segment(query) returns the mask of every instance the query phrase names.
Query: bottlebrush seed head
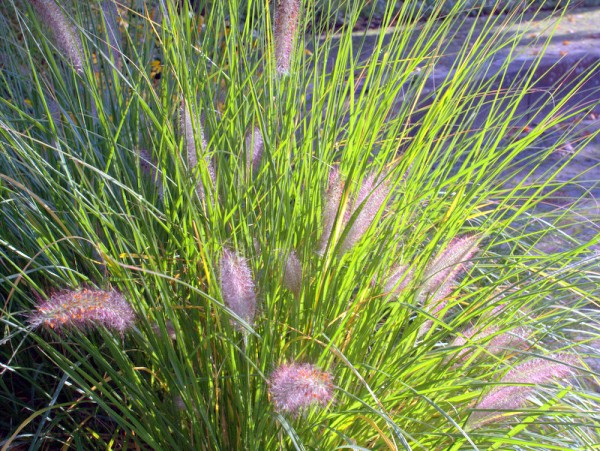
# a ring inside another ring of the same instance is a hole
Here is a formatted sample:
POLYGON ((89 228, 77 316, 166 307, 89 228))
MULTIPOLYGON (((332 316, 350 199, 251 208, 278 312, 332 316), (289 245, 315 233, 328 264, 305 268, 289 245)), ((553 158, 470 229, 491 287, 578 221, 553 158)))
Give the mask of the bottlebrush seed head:
MULTIPOLYGON (((170 320, 166 320, 164 324, 164 329, 167 333, 170 339, 175 340, 177 339, 176 331, 174 326, 172 322, 170 320)), ((162 334, 162 330, 158 323, 156 323, 152 325, 152 330, 159 338, 162 334)))
MULTIPOLYGON (((184 99, 182 99, 180 109, 180 131, 184 139, 188 169, 193 170, 197 165, 198 161, 196 149, 196 142, 194 134, 194 130, 191 112, 189 107, 184 99)), ((201 138, 201 144, 204 150, 205 144, 203 132, 200 126, 198 132, 201 138)))
POLYGON ((360 239, 364 235, 377 214, 382 207, 389 193, 389 188, 385 182, 377 184, 374 175, 369 175, 363 181, 360 189, 352 208, 347 213, 346 224, 358 209, 358 212, 350 229, 347 233, 344 241, 341 246, 341 253, 345 252, 351 249, 360 239))
POLYGON ((335 167, 330 171, 328 187, 323 200, 324 205, 323 220, 323 228, 319 248, 320 255, 324 253, 328 243, 335 224, 338 208, 342 197, 344 185, 338 167, 335 167))
POLYGON ((274 17, 274 28, 273 33, 274 37, 276 66, 277 72, 282 75, 289 74, 294 46, 295 39, 298 27, 300 4, 300 0, 275 0, 276 2, 274 17))
POLYGON ((480 239, 480 235, 469 235, 455 238, 454 238, 443 251, 438 254, 431 264, 428 265, 424 273, 425 281, 423 284, 422 291, 428 293, 435 291, 443 284, 449 283, 453 284, 458 276, 466 267, 467 263, 474 255, 479 250, 478 243, 480 239))
MULTIPOLYGON (((183 136, 186 153, 187 164, 190 171, 194 170, 198 164, 197 146, 194 131, 194 125, 190 108, 184 99, 182 99, 180 109, 180 132, 183 136)), ((204 135, 203 129, 198 118, 197 125, 197 132, 200 139, 200 150, 204 157, 209 177, 214 185, 216 181, 215 172, 212 162, 206 153, 207 145, 204 135)), ((205 197, 204 188, 201 180, 198 180, 196 188, 197 193, 202 201, 205 197)))
POLYGON ((292 363, 282 365, 273 372, 269 381, 270 395, 276 411, 296 415, 302 411, 313 405, 318 405, 324 407, 331 401, 333 394, 333 379, 331 374, 322 371, 313 365, 309 364, 305 364, 292 363))
MULTIPOLYGON (((510 349, 527 349, 529 346, 528 338, 532 335, 532 331, 525 327, 519 327, 500 333, 500 327, 495 325, 489 325, 482 329, 474 327, 469 327, 461 336, 457 336, 450 345, 458 347, 472 342, 485 341, 487 337, 494 336, 483 345, 489 354, 500 355, 510 349)), ((461 349, 458 353, 457 358, 461 360, 465 359, 469 352, 469 349, 461 349)))
POLYGON ((54 0, 29 0, 32 6, 43 21, 53 33, 56 45, 66 59, 68 59, 78 73, 83 73, 83 54, 81 42, 74 27, 69 22, 63 13, 61 9, 54 0))
MULTIPOLYGON (((448 297, 455 286, 446 284, 437 292, 432 296, 424 306, 423 309, 441 321, 443 318, 445 313, 444 309, 448 306, 448 297)), ((422 336, 428 331, 429 331, 434 323, 433 320, 429 319, 422 324, 418 332, 418 337, 422 336)))
POLYGON ((263 151, 264 145, 264 141, 260 129, 257 127, 255 127, 252 133, 248 133, 246 140, 246 164, 248 172, 251 168, 253 172, 257 172, 261 162, 262 158, 263 151))
POLYGON ((49 299, 38 304, 34 313, 30 316, 29 321, 34 328, 40 326, 51 329, 59 330, 72 328, 83 329, 101 325, 122 333, 133 326, 135 321, 135 314, 130 305, 125 299, 122 294, 114 290, 108 291, 84 289, 80 290, 66 291, 52 295, 49 299))
POLYGON ((412 280, 414 275, 414 270, 407 265, 403 264, 399 264, 392 269, 389 276, 386 281, 384 287, 385 293, 392 293, 396 296, 399 296, 406 288, 412 280))
POLYGON ((512 369, 502 378, 502 382, 544 384, 554 378, 560 379, 572 375, 573 371, 571 367, 578 365, 578 358, 572 354, 561 353, 553 356, 549 356, 552 360, 541 358, 534 358, 520 364, 512 369))
POLYGON ((302 268, 301 263, 295 251, 291 251, 286 260, 284 272, 284 277, 283 281, 285 286, 297 297, 299 297, 302 286, 302 268))
POLYGON ((566 354, 551 355, 552 360, 540 358, 534 358, 516 366, 501 379, 501 383, 508 384, 521 383, 530 385, 511 385, 499 386, 490 391, 479 403, 475 408, 482 411, 474 411, 469 420, 469 424, 475 428, 494 421, 499 418, 498 411, 507 410, 513 410, 521 408, 526 400, 528 395, 535 390, 535 385, 545 384, 554 379, 563 379, 574 374, 573 366, 579 364, 576 355, 566 354))
POLYGON ((122 70, 121 48, 122 37, 117 22, 118 12, 115 0, 103 0, 101 5, 103 17, 108 39, 107 43, 111 54, 112 54, 115 65, 118 71, 122 70))
POLYGON ((232 311, 249 324, 252 325, 256 312, 257 303, 254 284, 251 271, 246 260, 228 249, 225 249, 221 258, 220 273, 220 280, 223 299, 225 303, 232 311))

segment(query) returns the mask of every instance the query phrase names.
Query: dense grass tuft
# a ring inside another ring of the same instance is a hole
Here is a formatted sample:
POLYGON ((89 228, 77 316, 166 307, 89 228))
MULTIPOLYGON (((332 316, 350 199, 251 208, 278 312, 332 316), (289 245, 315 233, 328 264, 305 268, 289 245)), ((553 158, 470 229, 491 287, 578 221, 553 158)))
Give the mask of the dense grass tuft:
POLYGON ((190 12, 186 2, 68 2, 9 0, 0 5, 0 147, 0 287, 4 336, 0 350, 0 442, 4 449, 27 444, 33 448, 248 449, 589 449, 600 441, 598 375, 588 365, 598 359, 599 324, 598 237, 592 218, 578 219, 577 205, 560 211, 543 209, 556 193, 578 181, 560 181, 559 170, 596 137, 594 133, 573 140, 574 127, 597 103, 574 107, 564 99, 536 107, 537 121, 522 134, 513 133, 530 114, 521 104, 536 82, 532 77, 508 78, 509 62, 517 57, 521 31, 509 32, 523 17, 520 9, 480 18, 481 30, 465 20, 465 10, 478 15, 468 1, 433 10, 416 2, 403 2, 399 13, 390 4, 376 35, 351 33, 365 11, 354 2, 338 3, 305 1, 257 2, 232 0, 206 4, 204 17, 190 12), (433 92, 429 82, 458 29, 469 36, 433 92), (334 35, 328 24, 342 8, 347 21, 334 35), (570 234, 574 220, 594 232, 580 238, 570 234), (567 131, 540 148, 543 137, 559 128, 567 131), (547 163, 568 143, 570 151, 552 166, 547 163))

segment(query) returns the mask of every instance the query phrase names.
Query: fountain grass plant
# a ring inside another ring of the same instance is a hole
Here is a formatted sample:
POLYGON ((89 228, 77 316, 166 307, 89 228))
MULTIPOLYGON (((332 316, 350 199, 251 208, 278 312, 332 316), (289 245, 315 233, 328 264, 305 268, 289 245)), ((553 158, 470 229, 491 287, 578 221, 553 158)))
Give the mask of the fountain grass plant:
POLYGON ((61 2, 50 22, 37 12, 46 1, 8 0, 1 5, 0 162, 0 284, 2 315, 0 444, 3 450, 28 444, 33 449, 341 449, 590 449, 600 441, 598 377, 588 366, 600 334, 598 319, 597 237, 579 241, 561 228, 570 211, 554 213, 538 208, 568 184, 556 175, 594 135, 573 141, 571 130, 593 104, 572 108, 564 99, 547 106, 527 134, 514 137, 513 130, 527 115, 518 106, 534 85, 533 75, 508 79, 509 61, 517 56, 519 35, 506 32, 523 17, 520 11, 479 18, 480 32, 463 14, 464 1, 420 23, 418 2, 404 2, 397 16, 388 11, 376 36, 351 34, 360 11, 355 1, 346 5, 347 24, 335 33, 325 26, 337 11, 332 7, 316 18, 314 1, 210 2, 202 19, 172 2, 61 2), (136 313, 120 333, 103 316, 99 298, 89 300, 96 311, 81 326, 74 307, 59 303, 83 293, 117 293, 136 313), (459 29, 470 34, 436 91, 427 93, 428 79, 459 29), (535 173, 567 141, 575 150, 538 178, 535 173), (532 151, 541 137, 563 124, 566 128, 548 147, 532 151), (81 65, 64 47, 80 41, 81 65), (492 74, 491 60, 507 60, 492 74), (529 155, 528 165, 514 163, 523 154, 529 155), (548 253, 546 243, 558 241, 558 249, 548 253))

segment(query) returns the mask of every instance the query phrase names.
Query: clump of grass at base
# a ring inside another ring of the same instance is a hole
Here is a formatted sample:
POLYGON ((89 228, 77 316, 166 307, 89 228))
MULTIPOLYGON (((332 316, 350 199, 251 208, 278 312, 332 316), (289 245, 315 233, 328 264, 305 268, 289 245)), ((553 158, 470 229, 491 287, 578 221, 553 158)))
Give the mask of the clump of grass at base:
MULTIPOLYGON (((10 1, 0 6, 6 30, 0 53, 15 64, 1 72, 0 141, 4 151, 0 155, 0 245, 3 340, 1 393, 7 407, 0 423, 7 447, 23 442, 42 447, 189 449, 329 449, 352 446, 373 449, 589 448, 599 441, 598 396, 592 389, 597 376, 586 366, 600 327, 591 307, 598 300, 596 239, 583 243, 567 236, 562 250, 548 255, 537 248, 560 229, 558 218, 540 216, 535 206, 566 185, 552 173, 543 180, 522 179, 513 161, 549 129, 584 114, 558 101, 525 137, 503 140, 521 117, 516 106, 533 81, 527 79, 494 89, 479 78, 504 48, 515 48, 506 31, 519 14, 482 17, 485 27, 456 57, 453 73, 424 104, 422 96, 438 56, 463 21, 465 2, 457 2, 451 13, 418 24, 416 4, 406 1, 397 17, 389 10, 376 37, 351 35, 361 8, 348 1, 346 26, 333 35, 314 15, 314 2, 275 2, 291 10, 275 13, 268 4, 248 3, 242 18, 238 1, 207 4, 203 21, 171 1, 137 12, 111 3, 57 6, 69 29, 79 37, 84 58, 80 70, 26 2, 10 1), (135 312, 135 323, 113 331, 105 320, 57 331, 29 321, 41 299, 56 293, 109 293, 117 289, 135 312), (161 79, 151 77, 151 64, 161 59, 161 79), (524 379, 534 368, 540 377, 524 379), (372 45, 362 58, 355 52, 372 45)), ((535 156, 537 165, 563 144, 560 140, 535 156)), ((503 80, 506 67, 493 77, 503 80)))

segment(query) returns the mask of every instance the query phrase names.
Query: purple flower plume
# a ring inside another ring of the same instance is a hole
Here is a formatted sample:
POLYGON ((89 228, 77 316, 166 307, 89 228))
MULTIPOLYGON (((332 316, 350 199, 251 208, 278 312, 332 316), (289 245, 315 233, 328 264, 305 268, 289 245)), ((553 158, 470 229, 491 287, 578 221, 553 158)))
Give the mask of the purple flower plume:
POLYGON ((30 0, 30 3, 42 20, 48 27, 54 35, 55 42, 58 48, 79 73, 83 73, 83 54, 81 42, 73 26, 69 22, 58 5, 54 0, 30 0))
POLYGON ((252 132, 247 134, 246 139, 246 165, 248 172, 251 170, 255 173, 258 171, 262 158, 263 151, 264 145, 264 141, 260 129, 257 127, 255 127, 252 132))
POLYGON ((324 199, 323 228, 319 248, 319 253, 322 254, 324 253, 328 243, 335 224, 338 208, 342 197, 344 185, 338 168, 334 166, 329 175, 329 181, 327 190, 324 199))
POLYGON ((389 188, 385 182, 377 183, 374 175, 371 174, 363 180, 358 194, 352 208, 346 212, 346 223, 350 222, 351 217, 358 211, 341 247, 341 252, 345 252, 351 249, 359 240, 364 235, 377 214, 382 207, 389 193, 389 188))
MULTIPOLYGON (((372 173, 363 179, 360 188, 351 205, 344 213, 343 224, 349 227, 344 240, 339 250, 343 253, 351 249, 363 236, 384 204, 389 192, 389 187, 385 182, 377 183, 375 177, 372 173)), ((345 184, 342 180, 337 166, 330 172, 328 189, 324 198, 323 231, 321 237, 319 249, 320 255, 324 252, 331 237, 344 189, 345 184)))
POLYGON ((469 424, 473 427, 478 427, 497 420, 502 416, 502 411, 508 411, 521 408, 526 401, 528 396, 535 390, 535 386, 545 384, 554 379, 563 379, 573 375, 574 370, 570 367, 579 364, 576 356, 569 354, 559 354, 551 356, 552 360, 540 358, 534 358, 517 365, 504 376, 500 382, 504 384, 493 389, 482 398, 469 419, 469 424), (526 385, 507 385, 509 384, 528 384, 526 385))
POLYGON ((305 364, 292 363, 282 365, 273 372, 269 381, 270 392, 272 401, 276 411, 295 415, 299 413, 312 405, 326 406, 332 398, 333 392, 333 379, 331 374, 322 371, 313 365, 309 364, 305 364))
POLYGON ((122 38, 117 22, 118 12, 115 0, 103 0, 101 5, 103 17, 107 34, 108 40, 107 44, 116 67, 119 72, 122 68, 122 61, 121 54, 122 44, 121 46, 122 38))
POLYGON ((73 328, 84 329, 94 326, 102 325, 122 333, 133 326, 135 319, 135 314, 130 305, 125 299, 122 294, 114 290, 108 291, 84 289, 80 290, 66 291, 52 295, 49 299, 38 304, 34 313, 30 316, 29 321, 33 327, 43 327, 57 330, 73 328))
POLYGON ((425 279, 422 289, 424 293, 432 293, 445 284, 450 283, 454 283, 456 279, 465 268, 469 261, 479 249, 478 244, 480 237, 479 235, 467 235, 460 237, 454 238, 443 251, 439 253, 431 263, 427 267, 424 274, 425 279))
MULTIPOLYGON (((199 118, 195 125, 194 123, 193 116, 189 106, 184 99, 182 99, 180 109, 180 122, 179 126, 181 134, 183 135, 186 154, 187 165, 189 171, 194 171, 198 163, 197 148, 200 147, 200 151, 204 158, 209 177, 214 185, 216 180, 214 168, 212 162, 206 153, 207 144, 199 118), (200 140, 200 145, 198 146, 195 137, 195 130, 194 125, 198 128, 196 131, 200 140)), ((201 200, 204 200, 205 196, 203 184, 199 179, 196 188, 197 193, 201 200)))
MULTIPOLYGON (((468 235, 454 238, 444 250, 437 255, 434 259, 426 268, 424 274, 424 281, 419 290, 417 297, 423 304, 423 309, 440 319, 441 319, 447 305, 447 298, 453 291, 456 285, 456 281, 459 276, 466 268, 474 254, 479 250, 478 243, 480 239, 480 235, 468 235)), ((428 319, 421 327, 419 331, 419 337, 431 328, 433 321, 428 319)))
POLYGON ((295 251, 291 251, 286 260, 285 264, 284 273, 284 277, 283 281, 286 288, 287 288, 297 297, 299 297, 302 286, 302 266, 300 261, 295 251))
POLYGON ((384 292, 387 294, 393 294, 396 298, 405 290, 412 280, 414 275, 414 269, 405 264, 400 264, 393 267, 389 275, 385 281, 384 288, 384 292))
MULTIPOLYGON (((474 342, 487 341, 483 346, 490 353, 494 355, 499 355, 511 349, 518 349, 523 350, 529 347, 528 339, 532 335, 532 331, 526 327, 518 327, 500 333, 500 327, 496 325, 489 325, 483 328, 470 327, 464 331, 462 335, 456 337, 450 345, 458 347, 474 342), (491 336, 491 339, 485 340, 491 336)), ((458 351, 457 358, 463 361, 467 356, 469 352, 469 348, 464 348, 458 351)))
POLYGON ((230 250, 225 249, 221 258, 220 273, 220 280, 223 299, 225 303, 232 311, 249 324, 252 325, 256 312, 257 303, 254 284, 251 271, 246 260, 230 250))
POLYGON ((294 44, 298 26, 300 4, 300 0, 276 0, 276 4, 274 16, 274 28, 273 33, 274 37, 275 49, 276 68, 278 73, 284 75, 289 74, 294 44))

